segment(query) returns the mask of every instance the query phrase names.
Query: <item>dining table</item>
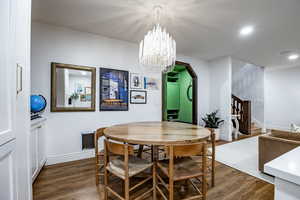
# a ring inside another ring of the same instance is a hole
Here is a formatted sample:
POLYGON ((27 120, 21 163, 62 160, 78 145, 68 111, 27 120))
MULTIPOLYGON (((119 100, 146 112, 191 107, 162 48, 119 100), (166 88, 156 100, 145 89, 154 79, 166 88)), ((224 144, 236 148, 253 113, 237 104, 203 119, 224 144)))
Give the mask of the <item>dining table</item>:
POLYGON ((131 144, 146 145, 151 146, 152 150, 152 160, 155 161, 158 159, 158 146, 191 144, 207 140, 211 134, 209 129, 197 125, 186 123, 177 122, 161 121, 156 121, 154 122, 138 122, 130 123, 115 125, 108 127, 104 130, 104 136, 108 139, 114 140, 120 142, 131 144))

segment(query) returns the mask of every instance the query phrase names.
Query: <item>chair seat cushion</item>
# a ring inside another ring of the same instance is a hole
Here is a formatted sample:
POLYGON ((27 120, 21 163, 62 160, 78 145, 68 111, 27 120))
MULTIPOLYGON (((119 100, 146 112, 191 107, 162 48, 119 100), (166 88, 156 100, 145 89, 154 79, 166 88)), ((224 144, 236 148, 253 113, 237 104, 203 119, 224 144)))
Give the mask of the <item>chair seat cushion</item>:
MULTIPOLYGON (((196 161, 190 157, 186 157, 184 158, 176 158, 174 161, 174 181, 184 180, 188 178, 196 177, 201 176, 203 175, 201 163, 200 163, 196 161)), ((165 175, 169 176, 169 171, 168 173, 169 165, 169 160, 167 159, 163 160, 158 162, 158 167, 163 171, 165 175)))
MULTIPOLYGON (((129 169, 129 177, 131 177, 140 173, 153 165, 153 164, 148 161, 144 159, 139 158, 134 156, 129 156, 129 163, 128 161, 129 169)), ((107 167, 108 170, 121 178, 125 179, 124 156, 117 156, 116 158, 110 161, 107 167)))

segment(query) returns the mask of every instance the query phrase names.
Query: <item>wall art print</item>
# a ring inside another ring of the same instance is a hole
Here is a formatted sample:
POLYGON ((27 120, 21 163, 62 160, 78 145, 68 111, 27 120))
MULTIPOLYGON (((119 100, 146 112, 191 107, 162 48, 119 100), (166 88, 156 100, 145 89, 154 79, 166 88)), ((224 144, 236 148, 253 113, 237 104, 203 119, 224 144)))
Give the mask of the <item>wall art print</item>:
POLYGON ((141 74, 134 73, 130 73, 130 85, 131 89, 142 89, 143 87, 143 76, 139 75, 141 74))
POLYGON ((153 90, 158 90, 159 88, 159 81, 157 79, 148 77, 144 77, 144 89, 153 90))
POLYGON ((147 93, 146 91, 136 90, 131 90, 130 93, 130 103, 133 104, 146 104, 147 102, 147 93))
POLYGON ((100 68, 100 105, 99 107, 100 111, 128 111, 128 71, 119 70, 104 68, 100 68))

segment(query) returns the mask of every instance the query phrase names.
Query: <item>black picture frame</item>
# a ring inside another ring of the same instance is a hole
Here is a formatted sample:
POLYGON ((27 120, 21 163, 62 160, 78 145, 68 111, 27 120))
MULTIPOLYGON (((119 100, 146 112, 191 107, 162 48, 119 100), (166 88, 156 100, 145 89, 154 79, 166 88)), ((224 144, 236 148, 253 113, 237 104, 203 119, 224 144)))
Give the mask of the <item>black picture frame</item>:
POLYGON ((99 73, 99 97, 100 95, 99 102, 99 110, 102 111, 128 111, 128 99, 129 99, 128 95, 129 85, 129 73, 128 71, 106 68, 100 68, 99 73))
POLYGON ((130 88, 133 90, 138 90, 143 89, 144 85, 144 78, 141 74, 135 73, 130 73, 130 88), (137 84, 136 86, 134 85, 137 84))
POLYGON ((131 90, 130 93, 130 104, 147 104, 147 91, 141 90, 131 90), (133 97, 134 93, 143 93, 144 101, 142 102, 136 102, 132 101, 136 98, 133 97))

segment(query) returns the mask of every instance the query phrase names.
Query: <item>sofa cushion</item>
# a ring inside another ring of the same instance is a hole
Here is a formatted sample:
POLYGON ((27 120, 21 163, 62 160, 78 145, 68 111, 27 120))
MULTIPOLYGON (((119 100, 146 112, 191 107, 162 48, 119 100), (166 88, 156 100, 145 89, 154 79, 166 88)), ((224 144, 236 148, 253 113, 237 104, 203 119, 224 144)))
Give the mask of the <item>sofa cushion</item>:
POLYGON ((271 136, 285 139, 290 140, 300 141, 300 133, 292 132, 277 130, 272 130, 271 132, 271 136))

